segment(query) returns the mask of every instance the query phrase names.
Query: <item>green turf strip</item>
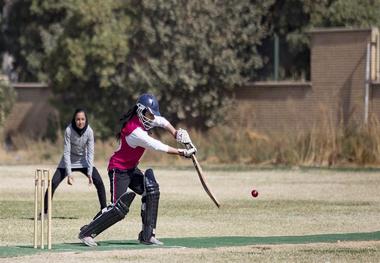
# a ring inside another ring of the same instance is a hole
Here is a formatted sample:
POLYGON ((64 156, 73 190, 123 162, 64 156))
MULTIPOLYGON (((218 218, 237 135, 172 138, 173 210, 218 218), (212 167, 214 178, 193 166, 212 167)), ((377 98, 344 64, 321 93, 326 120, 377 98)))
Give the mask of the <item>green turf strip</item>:
POLYGON ((380 240, 380 231, 376 232, 358 233, 330 234, 313 235, 297 236, 280 236, 258 237, 231 236, 213 237, 197 237, 175 238, 164 238, 160 239, 166 245, 162 246, 150 246, 142 245, 134 241, 129 240, 121 241, 100 241, 98 247, 87 247, 80 243, 71 243, 53 244, 52 250, 46 250, 35 249, 30 246, 4 246, 0 247, 0 257, 12 257, 29 255, 38 253, 51 252, 68 252, 91 251, 104 251, 109 250, 132 249, 167 248, 183 247, 188 248, 205 248, 226 247, 237 246, 258 245, 281 244, 296 244, 319 243, 331 243, 341 241, 361 241, 380 240))

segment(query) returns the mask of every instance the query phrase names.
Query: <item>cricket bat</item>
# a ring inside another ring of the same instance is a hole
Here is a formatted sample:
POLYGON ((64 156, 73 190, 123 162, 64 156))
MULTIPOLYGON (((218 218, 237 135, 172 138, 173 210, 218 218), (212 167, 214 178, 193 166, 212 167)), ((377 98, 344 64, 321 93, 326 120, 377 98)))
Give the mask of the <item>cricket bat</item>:
MULTIPOLYGON (((220 208, 220 204, 213 193, 212 192, 208 185, 202 169, 195 155, 196 154, 192 154, 191 158, 193 162, 195 168, 197 172, 198 176, 205 191, 217 207, 220 208)), ((187 149, 191 148, 191 145, 189 144, 185 144, 185 146, 187 149)))

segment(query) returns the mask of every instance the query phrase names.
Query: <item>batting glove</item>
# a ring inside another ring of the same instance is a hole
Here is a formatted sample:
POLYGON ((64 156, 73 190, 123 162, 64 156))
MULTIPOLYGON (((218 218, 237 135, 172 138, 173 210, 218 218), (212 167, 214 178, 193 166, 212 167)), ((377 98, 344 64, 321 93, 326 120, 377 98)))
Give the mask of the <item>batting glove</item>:
POLYGON ((185 157, 187 158, 191 158, 191 156, 197 152, 196 148, 192 148, 188 149, 178 149, 178 151, 180 155, 185 157))
POLYGON ((184 129, 179 128, 176 133, 176 138, 177 142, 184 144, 190 143, 190 144, 192 143, 189 135, 187 131, 184 129))

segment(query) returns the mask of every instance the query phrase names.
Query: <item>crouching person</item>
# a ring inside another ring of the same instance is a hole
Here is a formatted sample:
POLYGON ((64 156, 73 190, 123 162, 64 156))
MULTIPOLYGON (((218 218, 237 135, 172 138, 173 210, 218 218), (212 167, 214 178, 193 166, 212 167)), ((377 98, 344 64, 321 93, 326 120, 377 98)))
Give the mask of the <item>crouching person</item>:
POLYGON ((163 243, 157 239, 155 233, 160 195, 159 185, 152 169, 147 169, 144 173, 137 167, 145 149, 160 151, 189 158, 197 151, 191 142, 188 133, 182 129, 176 130, 165 118, 160 116, 158 101, 152 94, 142 94, 138 99, 136 104, 127 113, 122 119, 123 122, 121 130, 118 136, 120 144, 118 150, 114 152, 109 161, 108 170, 110 182, 112 205, 109 206, 96 216, 89 224, 82 227, 79 234, 79 239, 85 244, 89 246, 96 246, 97 244, 94 239, 98 235, 103 231, 124 218, 127 214, 131 204, 137 194, 142 196, 141 214, 142 220, 142 229, 138 236, 139 243, 150 245, 162 245, 163 243), (167 145, 149 135, 148 131, 155 127, 161 127, 165 129, 180 143, 191 145, 190 149, 178 149, 167 145))

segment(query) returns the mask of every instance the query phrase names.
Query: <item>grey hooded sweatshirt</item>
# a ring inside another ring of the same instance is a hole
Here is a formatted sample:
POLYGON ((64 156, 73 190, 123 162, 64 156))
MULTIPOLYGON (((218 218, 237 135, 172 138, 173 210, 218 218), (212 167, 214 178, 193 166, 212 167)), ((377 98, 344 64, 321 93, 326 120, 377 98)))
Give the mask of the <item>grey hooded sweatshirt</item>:
POLYGON ((81 136, 72 128, 72 124, 69 124, 65 131, 64 138, 64 152, 60 162, 57 168, 62 168, 66 169, 66 173, 67 175, 71 174, 71 168, 87 168, 87 174, 92 176, 93 167, 94 159, 94 136, 92 128, 88 125, 86 130, 81 136))

